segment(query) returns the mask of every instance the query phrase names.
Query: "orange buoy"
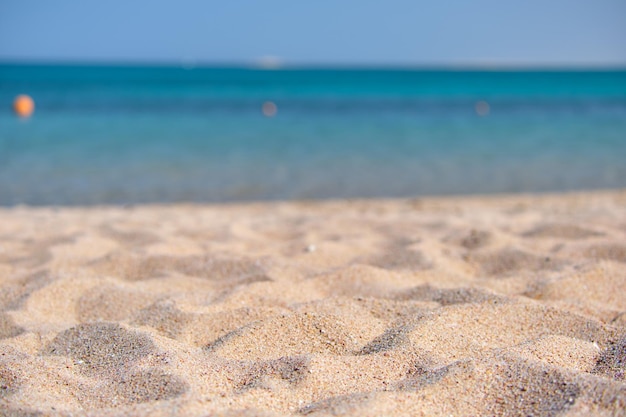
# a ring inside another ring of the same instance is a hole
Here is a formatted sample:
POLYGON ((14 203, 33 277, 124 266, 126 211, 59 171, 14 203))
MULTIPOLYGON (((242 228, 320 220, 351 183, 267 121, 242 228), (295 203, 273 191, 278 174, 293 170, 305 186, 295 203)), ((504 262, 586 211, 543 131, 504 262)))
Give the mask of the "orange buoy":
POLYGON ((270 101, 267 101, 263 103, 262 108, 262 112, 264 116, 269 117, 273 117, 276 115, 277 111, 277 106, 274 102, 270 101))
POLYGON ((13 103, 13 108, 15 112, 19 117, 26 118, 32 115, 33 111, 34 113, 35 105, 33 99, 27 95, 18 95, 15 99, 13 103))

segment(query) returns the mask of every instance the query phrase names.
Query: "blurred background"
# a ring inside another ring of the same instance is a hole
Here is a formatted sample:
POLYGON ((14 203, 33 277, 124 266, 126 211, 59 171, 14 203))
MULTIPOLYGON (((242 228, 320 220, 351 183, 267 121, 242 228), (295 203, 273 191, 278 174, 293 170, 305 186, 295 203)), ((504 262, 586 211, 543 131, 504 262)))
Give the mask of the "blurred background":
POLYGON ((425 195, 560 191, 626 187, 626 2, 619 0, 562 0, 517 2, 477 1, 353 0, 303 3, 284 0, 254 1, 153 1, 3 0, 0 4, 0 205, 77 205, 164 202, 209 202, 317 198, 406 197, 425 195))

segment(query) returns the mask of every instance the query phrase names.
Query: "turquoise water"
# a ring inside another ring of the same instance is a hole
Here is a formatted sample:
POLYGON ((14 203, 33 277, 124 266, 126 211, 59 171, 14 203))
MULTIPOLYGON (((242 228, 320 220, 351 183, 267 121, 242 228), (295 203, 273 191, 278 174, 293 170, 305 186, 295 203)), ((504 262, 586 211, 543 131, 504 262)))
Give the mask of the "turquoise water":
POLYGON ((296 69, 278 70, 211 68, 6 65, 0 65, 0 205, 29 204, 59 205, 191 201, 225 201, 351 197, 406 197, 418 195, 556 191, 626 187, 626 71, 452 71, 385 69, 296 69), (14 117, 10 106, 14 97, 22 92, 33 96, 37 106, 34 117, 24 121, 14 117), (260 109, 264 101, 277 103, 276 117, 264 117, 260 109), (475 110, 477 101, 488 102, 489 113, 480 117, 475 110))

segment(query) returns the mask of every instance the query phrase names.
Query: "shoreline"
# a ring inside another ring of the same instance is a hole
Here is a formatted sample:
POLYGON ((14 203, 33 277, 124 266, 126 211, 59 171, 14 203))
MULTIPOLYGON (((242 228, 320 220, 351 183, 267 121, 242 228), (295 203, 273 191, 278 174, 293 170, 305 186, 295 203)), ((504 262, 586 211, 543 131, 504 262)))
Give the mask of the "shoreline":
POLYGON ((600 189, 533 192, 506 192, 459 194, 442 194, 420 195, 405 197, 365 197, 331 198, 277 199, 266 199, 211 201, 204 202, 194 201, 134 203, 116 204, 70 204, 66 205, 48 204, 31 204, 23 203, 11 205, 0 205, 0 211, 7 211, 23 209, 35 210, 39 209, 68 210, 77 209, 82 210, 152 208, 206 208, 284 205, 307 205, 344 204, 408 203, 417 201, 431 203, 444 203, 457 201, 476 202, 518 201, 568 200, 585 199, 590 196, 604 198, 616 198, 620 199, 626 197, 626 188, 602 188, 600 189))
POLYGON ((354 415, 624 415, 626 396, 626 189, 560 193, 425 197, 395 199, 255 202, 241 203, 63 207, 0 206, 0 414, 89 415, 187 415, 191 416, 354 415))

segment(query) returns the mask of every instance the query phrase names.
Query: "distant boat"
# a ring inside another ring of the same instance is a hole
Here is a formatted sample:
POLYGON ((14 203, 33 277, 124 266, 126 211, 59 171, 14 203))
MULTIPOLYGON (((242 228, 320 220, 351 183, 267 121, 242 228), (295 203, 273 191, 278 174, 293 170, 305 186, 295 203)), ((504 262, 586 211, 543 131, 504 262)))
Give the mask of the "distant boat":
POLYGON ((257 60, 256 65, 258 68, 270 70, 282 68, 283 64, 283 60, 276 56, 267 55, 262 57, 257 60))

